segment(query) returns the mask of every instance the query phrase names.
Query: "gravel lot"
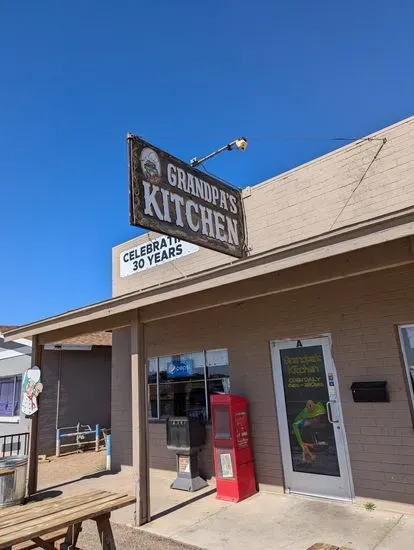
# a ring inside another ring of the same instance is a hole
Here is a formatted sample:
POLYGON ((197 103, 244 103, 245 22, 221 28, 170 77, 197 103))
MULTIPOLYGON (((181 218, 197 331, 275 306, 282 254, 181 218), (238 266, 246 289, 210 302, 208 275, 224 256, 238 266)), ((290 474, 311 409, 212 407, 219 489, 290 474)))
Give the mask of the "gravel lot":
MULTIPOLYGON (((155 550, 159 549, 166 550, 193 550, 197 547, 177 543, 165 538, 161 538, 154 535, 111 522, 117 548, 120 550, 155 550)), ((91 521, 83 522, 83 530, 79 537, 77 547, 83 550, 101 550, 102 548, 100 544, 96 524, 91 521)))

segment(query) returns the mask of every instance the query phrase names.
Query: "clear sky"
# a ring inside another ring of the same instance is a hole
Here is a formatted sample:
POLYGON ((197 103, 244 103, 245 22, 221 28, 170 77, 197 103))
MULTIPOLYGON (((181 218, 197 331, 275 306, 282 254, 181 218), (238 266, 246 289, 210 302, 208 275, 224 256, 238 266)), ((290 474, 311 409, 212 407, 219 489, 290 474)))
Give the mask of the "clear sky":
POLYGON ((128 226, 126 134, 130 130, 185 160, 207 153, 241 135, 249 137, 249 150, 245 153, 226 153, 208 164, 209 170, 241 187, 257 183, 338 147, 341 143, 326 139, 283 139, 301 137, 360 137, 413 114, 414 82, 414 2, 410 0, 287 1, 275 0, 142 1, 76 0, 21 1, 0 3, 0 233, 1 237, 0 274, 0 325, 26 323, 111 296, 111 247, 139 234, 141 230, 128 226))

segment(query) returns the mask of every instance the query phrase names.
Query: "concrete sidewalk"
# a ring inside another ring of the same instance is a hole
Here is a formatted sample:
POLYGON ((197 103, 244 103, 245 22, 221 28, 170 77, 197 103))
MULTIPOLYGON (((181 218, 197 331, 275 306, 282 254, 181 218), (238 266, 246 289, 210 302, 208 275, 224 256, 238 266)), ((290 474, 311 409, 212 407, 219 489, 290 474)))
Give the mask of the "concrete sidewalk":
POLYGON ((217 501, 211 494, 193 504, 163 516, 144 527, 145 531, 169 537, 176 541, 194 545, 209 550, 235 550, 255 548, 262 550, 306 550, 314 544, 320 542, 357 550, 404 550, 412 547, 414 543, 414 516, 380 510, 368 511, 356 505, 300 497, 261 493, 239 504, 230 504, 217 501))
MULTIPOLYGON (((306 550, 316 543, 324 543, 339 547, 343 546, 355 550, 406 550, 414 545, 414 516, 406 513, 411 507, 401 506, 401 512, 388 510, 379 506, 374 511, 368 511, 360 505, 262 492, 240 503, 234 504, 216 500, 213 483, 205 490, 193 493, 171 490, 169 485, 176 475, 172 472, 151 470, 151 502, 152 522, 141 528, 141 532, 167 537, 179 543, 192 545, 208 550, 258 549, 263 550, 306 550)), ((65 457, 41 466, 40 482, 43 489, 52 496, 56 494, 74 494, 93 489, 130 493, 132 489, 132 475, 130 469, 113 475, 100 471, 100 456, 65 457), (75 475, 75 467, 70 465, 76 461, 77 474, 83 460, 86 467, 81 469, 85 475, 88 469, 90 474, 77 479, 69 478, 75 475)), ((114 512, 112 522, 122 525, 133 525, 133 507, 129 507, 114 512)), ((122 546, 127 550, 134 549, 134 545, 122 546)), ((136 532, 137 542, 141 535, 136 532)))

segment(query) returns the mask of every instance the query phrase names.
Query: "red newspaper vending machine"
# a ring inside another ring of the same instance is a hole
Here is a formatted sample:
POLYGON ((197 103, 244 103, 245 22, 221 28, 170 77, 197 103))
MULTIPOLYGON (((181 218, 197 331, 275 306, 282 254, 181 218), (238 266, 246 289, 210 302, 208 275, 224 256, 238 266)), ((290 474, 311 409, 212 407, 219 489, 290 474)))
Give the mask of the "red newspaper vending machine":
POLYGON ((217 489, 217 498, 222 500, 238 502, 252 495, 257 492, 252 456, 246 399, 235 395, 225 394, 211 395, 211 408, 213 443, 214 461, 217 489))

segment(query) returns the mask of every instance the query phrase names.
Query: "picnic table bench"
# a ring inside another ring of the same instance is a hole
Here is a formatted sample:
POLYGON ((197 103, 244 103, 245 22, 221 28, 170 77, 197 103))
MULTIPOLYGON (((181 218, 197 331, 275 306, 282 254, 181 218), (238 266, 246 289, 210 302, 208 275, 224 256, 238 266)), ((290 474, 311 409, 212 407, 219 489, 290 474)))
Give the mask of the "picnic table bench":
POLYGON ((109 550, 116 550, 115 544, 109 519, 111 512, 134 503, 136 498, 128 495, 111 493, 104 491, 92 491, 81 494, 52 498, 23 505, 0 509, 0 549, 7 550, 14 548, 24 549, 35 548, 42 548, 48 550, 55 550, 55 542, 60 539, 64 539, 60 546, 61 550, 75 548, 82 524, 84 520, 92 519, 96 522, 102 549, 109 550), (27 543, 28 540, 33 542, 22 546, 19 543, 27 543))

